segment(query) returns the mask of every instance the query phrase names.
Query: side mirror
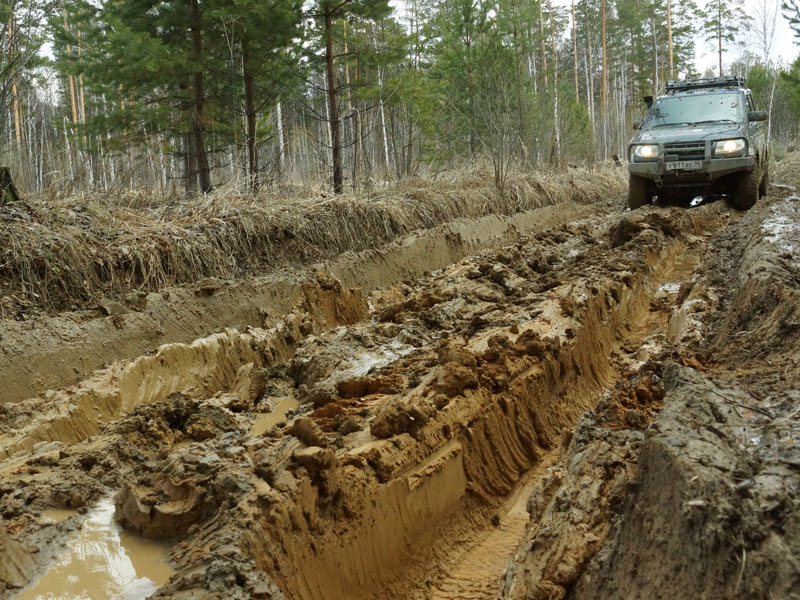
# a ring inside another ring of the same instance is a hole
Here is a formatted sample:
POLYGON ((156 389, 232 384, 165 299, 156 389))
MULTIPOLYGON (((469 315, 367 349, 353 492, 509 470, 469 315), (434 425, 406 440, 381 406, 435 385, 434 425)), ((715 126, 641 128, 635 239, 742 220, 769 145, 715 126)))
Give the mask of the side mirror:
POLYGON ((766 121, 768 117, 767 112, 762 110, 755 111, 748 111, 748 119, 750 122, 757 121, 766 121))
POLYGON ((643 100, 649 110, 652 107, 654 99, 653 96, 647 95, 648 96, 643 96, 643 100))
POLYGON ((640 130, 642 126, 642 121, 640 120, 635 120, 633 123, 633 129, 636 130, 640 130))

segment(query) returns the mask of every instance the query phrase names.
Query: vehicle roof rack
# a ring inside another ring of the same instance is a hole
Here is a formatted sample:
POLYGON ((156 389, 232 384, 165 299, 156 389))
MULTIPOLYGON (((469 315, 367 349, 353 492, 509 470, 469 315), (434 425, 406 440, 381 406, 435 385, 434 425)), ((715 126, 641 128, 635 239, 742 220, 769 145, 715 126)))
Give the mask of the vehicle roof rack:
POLYGON ((682 81, 672 80, 667 81, 665 85, 668 94, 677 92, 713 88, 746 88, 746 79, 742 76, 722 76, 720 77, 687 79, 682 81))

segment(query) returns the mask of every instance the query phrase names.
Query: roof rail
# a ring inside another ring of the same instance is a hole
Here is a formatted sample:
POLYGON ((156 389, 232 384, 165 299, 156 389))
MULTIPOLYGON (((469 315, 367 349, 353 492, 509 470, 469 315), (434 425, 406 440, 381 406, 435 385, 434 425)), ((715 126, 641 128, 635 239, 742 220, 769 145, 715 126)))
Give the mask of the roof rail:
POLYGON ((698 78, 682 80, 683 81, 671 80, 667 81, 665 85, 667 94, 684 91, 713 88, 742 88, 746 87, 746 79, 742 76, 729 75, 725 76, 709 78, 698 78))

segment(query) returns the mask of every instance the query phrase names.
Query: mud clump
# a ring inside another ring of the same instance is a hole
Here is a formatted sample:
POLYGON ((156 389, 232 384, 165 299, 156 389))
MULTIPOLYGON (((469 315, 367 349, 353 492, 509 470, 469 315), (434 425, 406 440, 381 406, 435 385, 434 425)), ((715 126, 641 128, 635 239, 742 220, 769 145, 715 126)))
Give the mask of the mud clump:
POLYGON ((621 219, 610 227, 608 233, 612 248, 616 248, 629 242, 646 230, 657 231, 670 238, 677 238, 693 232, 694 225, 691 217, 682 209, 672 209, 661 212, 655 212, 626 217, 621 219))
POLYGON ((370 431, 376 438, 387 439, 405 433, 415 434, 430 420, 432 409, 425 410, 419 406, 398 404, 394 404, 381 410, 370 427, 370 431))
POLYGON ((199 406, 197 412, 191 415, 187 421, 185 427, 186 435, 196 441, 201 441, 214 437, 220 433, 240 430, 240 426, 232 414, 224 408, 210 404, 204 404, 199 406))
POLYGON ((156 461, 143 464, 124 482, 115 499, 116 518, 122 526, 149 538, 166 539, 184 536, 191 526, 212 516, 240 486, 231 478, 244 453, 244 448, 236 445, 243 439, 244 432, 235 415, 227 409, 212 402, 188 398, 181 394, 172 394, 167 402, 140 407, 114 430, 149 438, 150 443, 162 448, 156 461), (191 439, 195 444, 184 445, 191 439))
POLYGON ((297 438, 307 446, 313 447, 318 446, 323 447, 327 445, 325 435, 315 421, 308 417, 300 417, 295 419, 291 426, 287 429, 287 433, 297 438))
POLYGON ((191 526, 207 520, 223 507, 238 502, 238 497, 250 488, 249 477, 243 470, 247 464, 244 447, 236 445, 243 439, 241 433, 233 432, 218 437, 214 435, 214 443, 205 441, 203 446, 181 448, 155 463, 144 465, 131 480, 125 482, 115 498, 116 518, 122 526, 149 538, 166 539, 181 537, 187 534, 191 526))
POLYGON ((641 224, 625 218, 613 225, 609 230, 609 236, 612 247, 618 247, 623 245, 631 240, 645 228, 641 224))
POLYGON ((324 504, 333 499, 339 491, 340 486, 337 471, 338 461, 335 454, 331 449, 312 446, 295 451, 292 459, 306 471, 312 484, 317 487, 320 501, 324 504))
POLYGON ((643 431, 656 417, 663 406, 664 390, 659 376, 654 373, 646 373, 618 390, 608 398, 601 401, 597 408, 598 418, 598 423, 610 429, 621 429, 625 428, 643 431))
POLYGON ((360 398, 374 394, 390 395, 397 394, 404 390, 407 384, 406 380, 399 372, 390 374, 375 376, 366 376, 339 382, 336 387, 339 397, 347 399, 360 398))

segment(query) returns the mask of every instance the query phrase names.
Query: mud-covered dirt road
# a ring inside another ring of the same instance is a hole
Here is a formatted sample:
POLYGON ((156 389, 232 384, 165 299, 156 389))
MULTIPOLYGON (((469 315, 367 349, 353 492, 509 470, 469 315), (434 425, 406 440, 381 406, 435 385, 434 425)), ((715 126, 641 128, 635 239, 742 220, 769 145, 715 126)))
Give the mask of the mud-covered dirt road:
MULTIPOLYGON (((292 287, 291 295, 263 310, 263 326, 217 333, 115 361, 74 383, 70 378, 83 367, 78 358, 66 359, 47 380, 49 389, 23 400, 32 380, 10 388, 18 396, 0 406, 0 582, 0 598, 35 597, 78 543, 77 536, 114 512, 106 536, 123 535, 113 552, 130 557, 134 597, 335 599, 408 598, 800 598, 800 198, 794 188, 776 185, 754 209, 741 214, 719 199, 690 209, 653 207, 625 213, 621 197, 592 207, 552 206, 453 264, 425 263, 424 234, 396 246, 414 249, 415 273, 387 270, 375 289, 349 287, 353 279, 381 272, 381 262, 350 256, 356 267, 324 270, 292 287), (146 559, 158 551, 168 556, 169 568, 155 572, 146 559)), ((464 245, 451 231, 426 243, 464 245)), ((124 581, 106 585, 112 598, 124 581)))

